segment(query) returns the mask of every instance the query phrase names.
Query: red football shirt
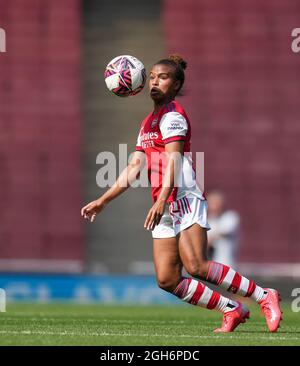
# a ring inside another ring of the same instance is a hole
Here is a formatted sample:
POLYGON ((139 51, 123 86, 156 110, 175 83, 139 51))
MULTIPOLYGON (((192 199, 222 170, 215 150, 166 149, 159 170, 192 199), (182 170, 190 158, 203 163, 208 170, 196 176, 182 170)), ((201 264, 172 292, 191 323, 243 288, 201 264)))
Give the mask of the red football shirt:
POLYGON ((196 182, 195 175, 192 165, 190 150, 191 128, 189 120, 182 106, 176 101, 172 101, 161 108, 157 114, 150 113, 142 122, 136 145, 136 150, 144 152, 147 158, 148 177, 151 184, 153 201, 155 202, 161 190, 166 160, 163 155, 166 144, 175 141, 184 141, 184 154, 180 168, 181 170, 181 175, 170 196, 168 202, 175 201, 191 193, 197 196, 201 199, 204 199, 203 195, 196 182))

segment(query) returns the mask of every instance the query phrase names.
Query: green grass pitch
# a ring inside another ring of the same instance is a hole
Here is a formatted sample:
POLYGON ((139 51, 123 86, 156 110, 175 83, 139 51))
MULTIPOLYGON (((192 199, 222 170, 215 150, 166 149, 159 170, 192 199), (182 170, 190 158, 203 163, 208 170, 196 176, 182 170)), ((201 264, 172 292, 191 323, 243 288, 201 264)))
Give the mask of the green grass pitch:
POLYGON ((251 317, 246 324, 241 324, 233 333, 223 334, 215 334, 211 331, 220 325, 222 317, 219 313, 187 305, 177 306, 113 306, 91 305, 51 304, 40 305, 34 304, 8 304, 6 313, 0 313, 1 322, 0 333, 0 345, 100 345, 107 346, 122 345, 126 346, 141 345, 166 346, 237 345, 300 345, 300 313, 292 312, 289 304, 281 305, 284 312, 281 327, 277 333, 269 333, 258 306, 254 305, 250 306, 251 317))

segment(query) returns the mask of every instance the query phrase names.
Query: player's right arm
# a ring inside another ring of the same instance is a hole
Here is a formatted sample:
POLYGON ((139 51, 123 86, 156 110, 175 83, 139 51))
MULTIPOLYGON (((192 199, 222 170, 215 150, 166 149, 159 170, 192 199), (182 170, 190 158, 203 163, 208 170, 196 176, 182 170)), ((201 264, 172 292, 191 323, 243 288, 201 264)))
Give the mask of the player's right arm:
POLYGON ((128 189, 131 185, 138 177, 145 164, 145 153, 141 151, 135 151, 130 162, 127 166, 122 172, 112 187, 108 190, 101 196, 97 199, 91 202, 85 206, 81 209, 81 216, 93 222, 95 219, 97 214, 99 214, 109 202, 116 198, 128 189))

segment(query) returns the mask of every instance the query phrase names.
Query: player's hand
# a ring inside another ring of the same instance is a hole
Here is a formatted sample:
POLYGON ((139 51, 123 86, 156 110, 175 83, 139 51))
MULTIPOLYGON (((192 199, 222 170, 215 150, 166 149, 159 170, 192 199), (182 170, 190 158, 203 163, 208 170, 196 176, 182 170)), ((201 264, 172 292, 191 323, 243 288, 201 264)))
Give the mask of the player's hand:
POLYGON ((93 201, 88 204, 81 209, 81 216, 86 219, 90 220, 92 223, 95 219, 97 214, 98 214, 103 210, 105 206, 104 202, 99 199, 94 201, 93 201))
POLYGON ((158 199, 149 211, 144 224, 144 228, 145 228, 148 230, 153 230, 156 225, 158 225, 163 215, 165 208, 165 201, 159 201, 158 199))

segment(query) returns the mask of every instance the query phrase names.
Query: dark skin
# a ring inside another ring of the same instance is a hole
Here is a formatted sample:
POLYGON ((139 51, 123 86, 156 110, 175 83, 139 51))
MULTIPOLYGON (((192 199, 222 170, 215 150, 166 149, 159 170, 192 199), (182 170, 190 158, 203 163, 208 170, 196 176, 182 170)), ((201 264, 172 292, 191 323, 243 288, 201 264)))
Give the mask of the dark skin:
MULTIPOLYGON (((176 237, 159 239, 153 239, 153 246, 154 262, 158 286, 167 291, 172 292, 181 280, 181 274, 183 265, 187 272, 197 278, 205 278, 208 268, 208 264, 206 255, 207 247, 207 234, 206 229, 202 228, 197 224, 195 224, 180 232, 176 237)), ((81 215, 92 222, 108 203, 124 192, 137 177, 144 163, 145 159, 144 153, 137 151, 133 154, 131 162, 121 174, 114 185, 103 195, 82 208, 81 215)), ((150 209, 145 220, 144 227, 148 230, 153 230, 156 225, 158 225, 164 212, 169 197, 174 186, 175 175, 174 162, 178 157, 183 154, 183 147, 184 143, 181 141, 177 141, 166 144, 165 149, 167 161, 162 188, 157 200, 150 209)), ((154 65, 150 73, 149 84, 150 96, 154 103, 154 113, 157 113, 163 105, 173 100, 181 86, 181 82, 175 78, 175 68, 171 66, 162 64, 154 65)))

